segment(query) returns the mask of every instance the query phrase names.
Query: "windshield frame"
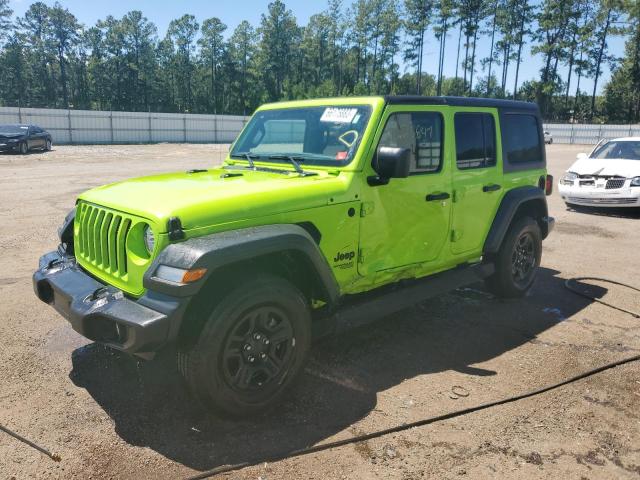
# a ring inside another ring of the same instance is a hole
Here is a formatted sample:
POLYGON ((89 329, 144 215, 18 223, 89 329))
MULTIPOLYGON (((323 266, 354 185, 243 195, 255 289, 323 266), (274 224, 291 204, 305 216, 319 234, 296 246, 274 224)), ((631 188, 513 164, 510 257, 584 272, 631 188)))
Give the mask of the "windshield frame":
POLYGON ((371 126, 381 110, 373 98, 367 98, 365 102, 356 97, 346 98, 326 99, 305 101, 285 102, 264 105, 258 109, 247 123, 230 148, 226 163, 231 165, 247 161, 244 157, 248 152, 256 164, 276 164, 287 168, 292 166, 290 159, 285 157, 292 157, 304 167, 340 169, 357 165, 364 149, 369 142, 369 138, 371 134, 371 126), (289 110, 320 109, 334 108, 354 108, 363 109, 360 113, 366 115, 359 137, 349 149, 350 155, 344 160, 338 160, 331 157, 302 152, 286 152, 282 151, 262 152, 245 151, 239 148, 245 136, 250 134, 253 122, 261 114, 289 110))
POLYGON ((613 144, 632 143, 638 146, 639 151, 640 149, 640 140, 617 140, 613 139, 606 142, 601 145, 597 145, 594 149, 589 155, 589 159, 602 160, 613 160, 617 159, 624 160, 640 161, 640 155, 636 158, 630 158, 614 156, 610 157, 598 157, 597 155, 601 153, 606 149, 608 145, 613 144))

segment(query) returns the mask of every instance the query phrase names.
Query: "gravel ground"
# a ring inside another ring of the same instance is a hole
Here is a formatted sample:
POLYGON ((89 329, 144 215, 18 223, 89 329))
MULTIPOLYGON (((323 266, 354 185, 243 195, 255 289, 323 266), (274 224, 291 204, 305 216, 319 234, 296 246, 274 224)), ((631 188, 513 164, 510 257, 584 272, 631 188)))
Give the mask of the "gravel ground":
MULTIPOLYGON (((484 292, 481 285, 461 289, 388 318, 372 326, 316 345, 306 372, 288 400, 277 412, 251 421, 233 422, 210 418, 192 402, 166 360, 140 365, 124 356, 92 344, 75 334, 61 317, 33 296, 30 277, 40 255, 56 246, 56 230, 78 193, 90 187, 124 178, 165 171, 204 167, 220 160, 226 147, 206 145, 59 146, 52 152, 26 156, 0 155, 0 247, 4 255, 0 278, 0 422, 63 456, 58 464, 0 432, 0 478, 180 478, 229 463, 260 461, 260 465, 222 476, 237 479, 292 479, 551 478, 600 479, 640 478, 640 364, 629 364, 531 399, 313 455, 271 463, 261 461, 290 450, 357 435, 513 395, 560 380, 596 366, 637 353, 640 349, 640 330, 637 319, 570 294, 562 287, 564 279, 575 276, 602 276, 638 286, 638 213, 567 210, 556 193, 550 199, 551 214, 557 218, 557 228, 544 244, 542 270, 530 295, 518 301, 501 301, 484 292)), ((592 291, 631 310, 640 311, 640 298, 625 288, 596 282, 592 291)), ((584 147, 556 145, 548 147, 549 170, 557 179, 584 147)))

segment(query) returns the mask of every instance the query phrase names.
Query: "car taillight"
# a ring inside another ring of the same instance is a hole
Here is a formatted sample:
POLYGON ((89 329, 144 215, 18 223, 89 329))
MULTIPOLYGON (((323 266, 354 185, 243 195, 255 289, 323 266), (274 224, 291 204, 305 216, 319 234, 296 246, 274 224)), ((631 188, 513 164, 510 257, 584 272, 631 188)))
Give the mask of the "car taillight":
POLYGON ((551 175, 546 175, 545 184, 545 194, 548 196, 552 194, 553 188, 553 176, 551 175))

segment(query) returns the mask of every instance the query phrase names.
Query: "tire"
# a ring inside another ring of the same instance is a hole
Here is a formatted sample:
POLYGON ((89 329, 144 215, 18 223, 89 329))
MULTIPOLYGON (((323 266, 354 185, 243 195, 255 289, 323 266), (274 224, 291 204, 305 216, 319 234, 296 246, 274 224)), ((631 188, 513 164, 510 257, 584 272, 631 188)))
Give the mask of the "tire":
POLYGON ((549 141, 550 146, 552 143, 553 145, 553 141, 552 137, 549 141))
POLYGON ((26 155, 28 152, 28 146, 26 142, 23 142, 22 144, 21 142, 18 148, 19 150, 18 149, 19 154, 24 155, 26 155))
POLYGON ((495 258, 495 273, 485 280, 488 290, 497 296, 505 298, 515 298, 524 296, 533 284, 541 260, 542 240, 540 228, 537 222, 530 217, 522 217, 515 220, 510 227, 495 258))
POLYGON ((264 412, 278 403, 304 366, 309 350, 311 335, 311 318, 307 300, 302 293, 286 280, 272 275, 261 274, 235 288, 213 308, 195 345, 187 351, 181 350, 177 353, 178 368, 194 395, 215 415, 230 415, 234 417, 249 416, 264 412))
POLYGON ((51 151, 52 149, 52 141, 47 139, 45 147, 45 151, 51 151))

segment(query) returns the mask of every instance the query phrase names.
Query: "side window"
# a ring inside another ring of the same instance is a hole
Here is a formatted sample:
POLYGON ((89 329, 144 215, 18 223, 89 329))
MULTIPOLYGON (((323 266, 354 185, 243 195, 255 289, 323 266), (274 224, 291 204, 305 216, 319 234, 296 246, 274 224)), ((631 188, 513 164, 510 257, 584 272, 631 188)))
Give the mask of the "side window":
POLYGON ((430 173, 439 171, 442 163, 443 122, 441 114, 436 112, 410 112, 405 113, 395 113, 389 116, 379 143, 380 146, 408 148, 411 150, 411 173, 430 173))
POLYGON ((456 144, 456 161, 458 169, 468 169, 492 167, 496 165, 496 141, 495 124, 493 115, 486 113, 456 113, 454 117, 456 144))
POLYGON ((504 148, 508 162, 512 164, 535 162, 543 162, 543 157, 542 147, 540 142, 538 122, 537 117, 533 115, 523 114, 505 114, 501 126, 503 138, 504 148))

